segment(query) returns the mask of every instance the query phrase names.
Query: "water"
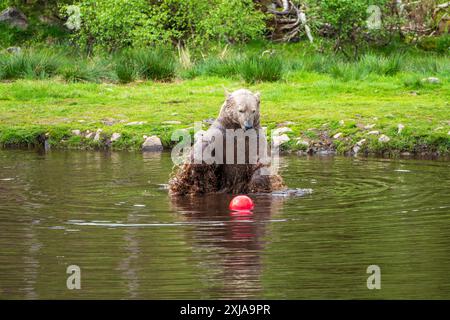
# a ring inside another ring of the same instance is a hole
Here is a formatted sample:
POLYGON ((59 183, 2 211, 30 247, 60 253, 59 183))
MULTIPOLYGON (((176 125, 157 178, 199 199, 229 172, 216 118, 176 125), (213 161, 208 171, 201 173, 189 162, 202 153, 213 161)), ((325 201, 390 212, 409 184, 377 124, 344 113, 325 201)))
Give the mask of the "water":
POLYGON ((450 298, 450 162, 436 161, 302 157, 291 156, 282 158, 281 173, 291 188, 311 188, 313 193, 302 197, 256 196, 254 216, 248 217, 232 216, 227 208, 230 196, 213 196, 198 198, 170 199, 164 187, 172 167, 169 154, 143 155, 138 153, 54 152, 44 155, 31 151, 0 151, 0 298, 88 298, 136 298, 140 299, 191 298, 272 298, 276 299, 331 298, 450 298), (81 290, 67 290, 66 285, 66 267, 77 264, 81 269, 81 290), (374 264, 381 268, 381 290, 368 290, 366 268, 374 264))

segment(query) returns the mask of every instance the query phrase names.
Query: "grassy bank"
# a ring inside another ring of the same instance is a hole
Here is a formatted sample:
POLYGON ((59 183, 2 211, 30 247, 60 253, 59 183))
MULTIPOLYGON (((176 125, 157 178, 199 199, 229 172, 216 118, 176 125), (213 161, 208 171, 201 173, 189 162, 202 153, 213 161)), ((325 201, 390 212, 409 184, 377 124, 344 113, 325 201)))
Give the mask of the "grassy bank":
POLYGON ((251 84, 239 79, 222 77, 198 76, 189 80, 178 79, 171 82, 159 82, 145 81, 128 84, 110 83, 68 83, 58 80, 21 80, 0 83, 0 143, 3 147, 36 145, 47 132, 52 147, 71 148, 106 148, 105 144, 114 149, 140 149, 144 135, 158 135, 166 147, 171 145, 170 136, 174 129, 181 128, 191 128, 194 122, 216 117, 224 98, 223 86, 231 90, 243 87, 261 91, 262 97, 262 124, 272 130, 280 125, 290 127, 293 131, 286 134, 292 139, 283 146, 288 150, 333 149, 340 153, 350 152, 356 143, 364 139, 360 152, 386 153, 404 152, 449 154, 450 148, 450 82, 441 71, 439 83, 429 83, 420 79, 425 76, 437 76, 431 72, 421 74, 405 71, 400 71, 390 75, 368 73, 363 78, 337 78, 330 74, 307 71, 300 68, 284 75, 284 79, 277 82, 262 82, 251 84), (94 132, 102 128, 101 139, 97 141, 85 137, 87 130, 94 132), (114 133, 121 133, 121 138, 109 145, 108 138, 114 133), (390 138, 387 142, 379 141, 382 133, 390 138), (81 130, 81 135, 74 134, 72 130, 81 130), (398 133, 399 123, 405 127, 398 133))

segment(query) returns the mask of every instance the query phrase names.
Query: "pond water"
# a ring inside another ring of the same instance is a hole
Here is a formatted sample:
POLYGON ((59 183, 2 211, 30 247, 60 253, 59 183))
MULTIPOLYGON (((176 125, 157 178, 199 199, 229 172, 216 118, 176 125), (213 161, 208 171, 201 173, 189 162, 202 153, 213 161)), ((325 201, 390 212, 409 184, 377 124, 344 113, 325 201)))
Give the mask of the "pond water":
POLYGON ((229 195, 171 199, 164 187, 172 167, 169 153, 157 154, 53 151, 45 155, 30 151, 8 150, 0 152, 0 299, 25 298, 29 299, 76 298, 198 299, 219 298, 291 299, 346 298, 450 298, 450 161, 400 160, 334 157, 308 157, 286 156, 281 159, 281 173, 290 188, 312 188, 312 193, 299 197, 253 196, 256 207, 252 216, 232 216, 228 209, 229 195), (77 264, 81 270, 81 290, 68 290, 66 267, 77 264), (367 289, 368 265, 378 265, 381 270, 381 290, 367 289))

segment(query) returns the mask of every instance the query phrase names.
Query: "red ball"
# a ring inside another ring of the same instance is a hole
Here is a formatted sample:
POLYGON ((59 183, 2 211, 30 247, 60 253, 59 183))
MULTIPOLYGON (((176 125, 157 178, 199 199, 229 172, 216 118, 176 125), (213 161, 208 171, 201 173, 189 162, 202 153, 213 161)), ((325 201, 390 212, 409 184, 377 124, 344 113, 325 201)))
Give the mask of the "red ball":
POLYGON ((239 195, 241 196, 237 196, 232 199, 229 205, 229 209, 231 210, 238 211, 246 211, 251 210, 255 207, 254 206, 252 199, 247 196, 243 195, 239 195))

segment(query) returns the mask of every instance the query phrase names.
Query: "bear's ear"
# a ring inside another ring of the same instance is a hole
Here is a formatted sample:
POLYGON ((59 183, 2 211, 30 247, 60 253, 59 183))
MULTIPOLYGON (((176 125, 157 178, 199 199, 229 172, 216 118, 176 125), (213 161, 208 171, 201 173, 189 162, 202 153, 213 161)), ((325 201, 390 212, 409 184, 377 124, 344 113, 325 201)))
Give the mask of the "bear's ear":
POLYGON ((261 96, 260 92, 256 92, 254 95, 258 102, 260 102, 260 94, 261 96))
POLYGON ((225 97, 228 98, 231 96, 231 92, 225 87, 223 86, 225 97))

